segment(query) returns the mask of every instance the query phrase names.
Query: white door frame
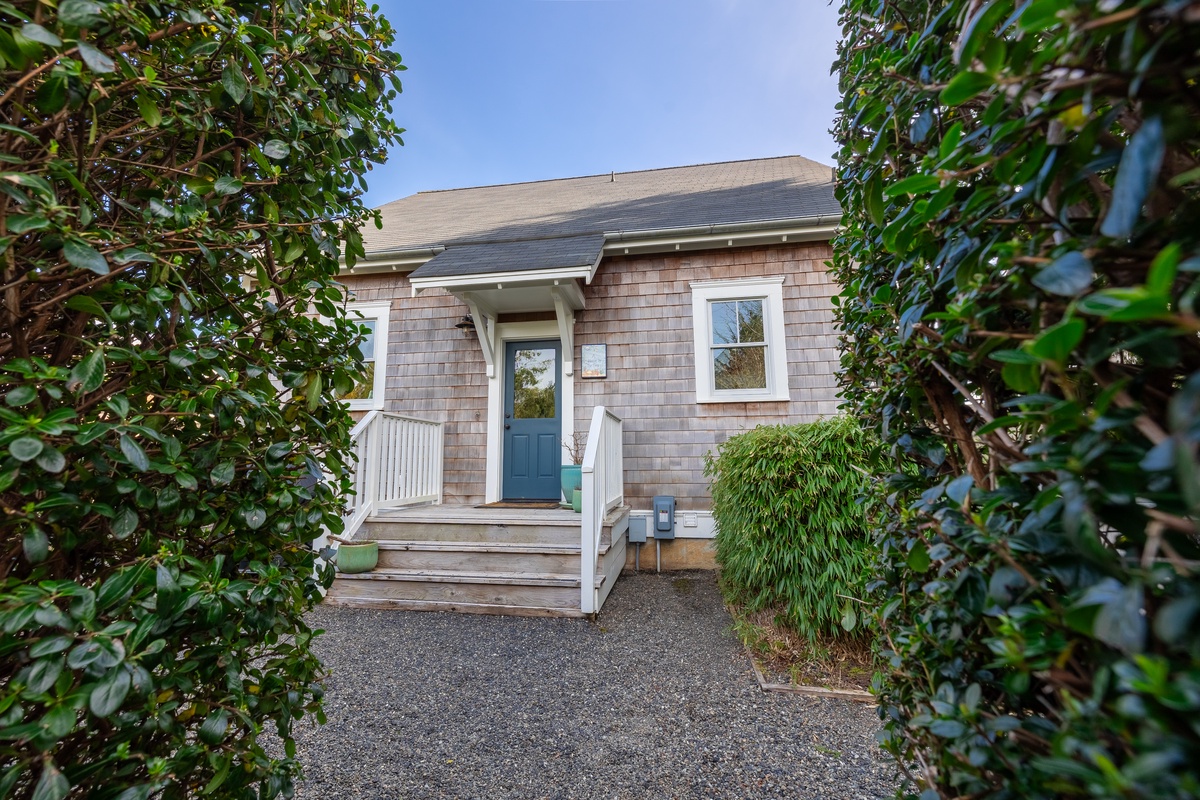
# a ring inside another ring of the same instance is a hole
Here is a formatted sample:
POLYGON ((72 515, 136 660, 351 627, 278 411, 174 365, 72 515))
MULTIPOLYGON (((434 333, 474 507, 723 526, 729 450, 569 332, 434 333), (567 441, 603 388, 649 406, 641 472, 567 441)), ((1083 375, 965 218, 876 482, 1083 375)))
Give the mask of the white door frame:
MULTIPOLYGON (((562 425, 560 440, 570 441, 574 432, 574 377, 566 371, 573 355, 567 352, 568 343, 562 341, 558 321, 553 320, 507 323, 496 323, 495 328, 495 351, 498 359, 505 357, 507 342, 513 341, 554 339, 562 342, 563 349, 559 379, 560 383, 562 425)), ((502 460, 504 387, 503 383, 505 369, 498 365, 488 383, 485 503, 502 501, 502 460)), ((563 446, 564 460, 569 457, 563 446)))

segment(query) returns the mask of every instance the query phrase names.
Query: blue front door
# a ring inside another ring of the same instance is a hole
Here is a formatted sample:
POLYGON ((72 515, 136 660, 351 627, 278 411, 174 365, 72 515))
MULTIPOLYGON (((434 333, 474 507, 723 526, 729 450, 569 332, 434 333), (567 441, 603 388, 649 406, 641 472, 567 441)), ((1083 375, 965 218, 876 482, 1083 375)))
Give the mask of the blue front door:
POLYGON ((556 340, 510 342, 506 344, 502 492, 504 500, 558 500, 560 496, 561 434, 561 393, 560 388, 561 360, 560 343, 556 340))

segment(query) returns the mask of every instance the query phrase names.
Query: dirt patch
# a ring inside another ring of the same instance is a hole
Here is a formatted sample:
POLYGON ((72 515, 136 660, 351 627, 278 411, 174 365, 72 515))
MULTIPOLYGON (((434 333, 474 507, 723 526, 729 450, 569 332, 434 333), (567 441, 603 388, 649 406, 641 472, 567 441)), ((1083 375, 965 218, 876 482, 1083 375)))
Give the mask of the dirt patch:
POLYGON ((781 623, 777 610, 748 611, 736 606, 729 606, 734 622, 734 631, 744 644, 768 683, 846 690, 869 691, 874 666, 869 641, 829 639, 813 643, 781 623))

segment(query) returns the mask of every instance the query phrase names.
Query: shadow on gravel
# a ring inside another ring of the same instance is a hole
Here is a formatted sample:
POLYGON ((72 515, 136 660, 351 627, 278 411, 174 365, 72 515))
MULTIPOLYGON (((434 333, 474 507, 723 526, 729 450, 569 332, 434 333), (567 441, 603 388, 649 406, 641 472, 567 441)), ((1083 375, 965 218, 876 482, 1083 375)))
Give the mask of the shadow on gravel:
POLYGON ((879 725, 874 708, 850 702, 760 693, 710 572, 623 575, 596 621, 317 608, 311 622, 327 631, 316 646, 332 674, 326 686, 327 726, 302 726, 297 732, 298 755, 306 770, 296 796, 302 800, 363 798, 873 798, 891 795, 891 772, 873 741, 879 725))

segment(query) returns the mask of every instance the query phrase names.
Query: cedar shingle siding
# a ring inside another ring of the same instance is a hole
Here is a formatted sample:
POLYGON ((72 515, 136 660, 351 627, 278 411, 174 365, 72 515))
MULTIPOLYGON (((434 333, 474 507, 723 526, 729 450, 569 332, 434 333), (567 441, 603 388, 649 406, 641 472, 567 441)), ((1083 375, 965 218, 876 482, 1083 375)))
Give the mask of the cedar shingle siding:
MULTIPOLYGON (((626 502, 636 509, 649 508, 649 497, 658 494, 675 494, 681 510, 705 510, 709 507, 707 481, 703 475, 703 455, 737 432, 762 424, 808 421, 837 413, 838 354, 830 298, 837 291, 823 265, 833 255, 825 242, 605 258, 592 284, 583 288, 587 307, 575 314, 575 429, 586 431, 594 405, 604 404, 625 420, 626 502), (783 275, 791 402, 696 404, 695 399, 691 282, 783 275), (580 345, 607 344, 607 378, 586 380, 580 376, 580 345)), ((476 504, 484 501, 487 413, 487 379, 478 341, 453 326, 468 310, 460 301, 440 290, 430 290, 413 299, 407 276, 395 273, 354 276, 341 277, 362 302, 392 300, 387 358, 386 410, 446 423, 445 503, 476 504)))

